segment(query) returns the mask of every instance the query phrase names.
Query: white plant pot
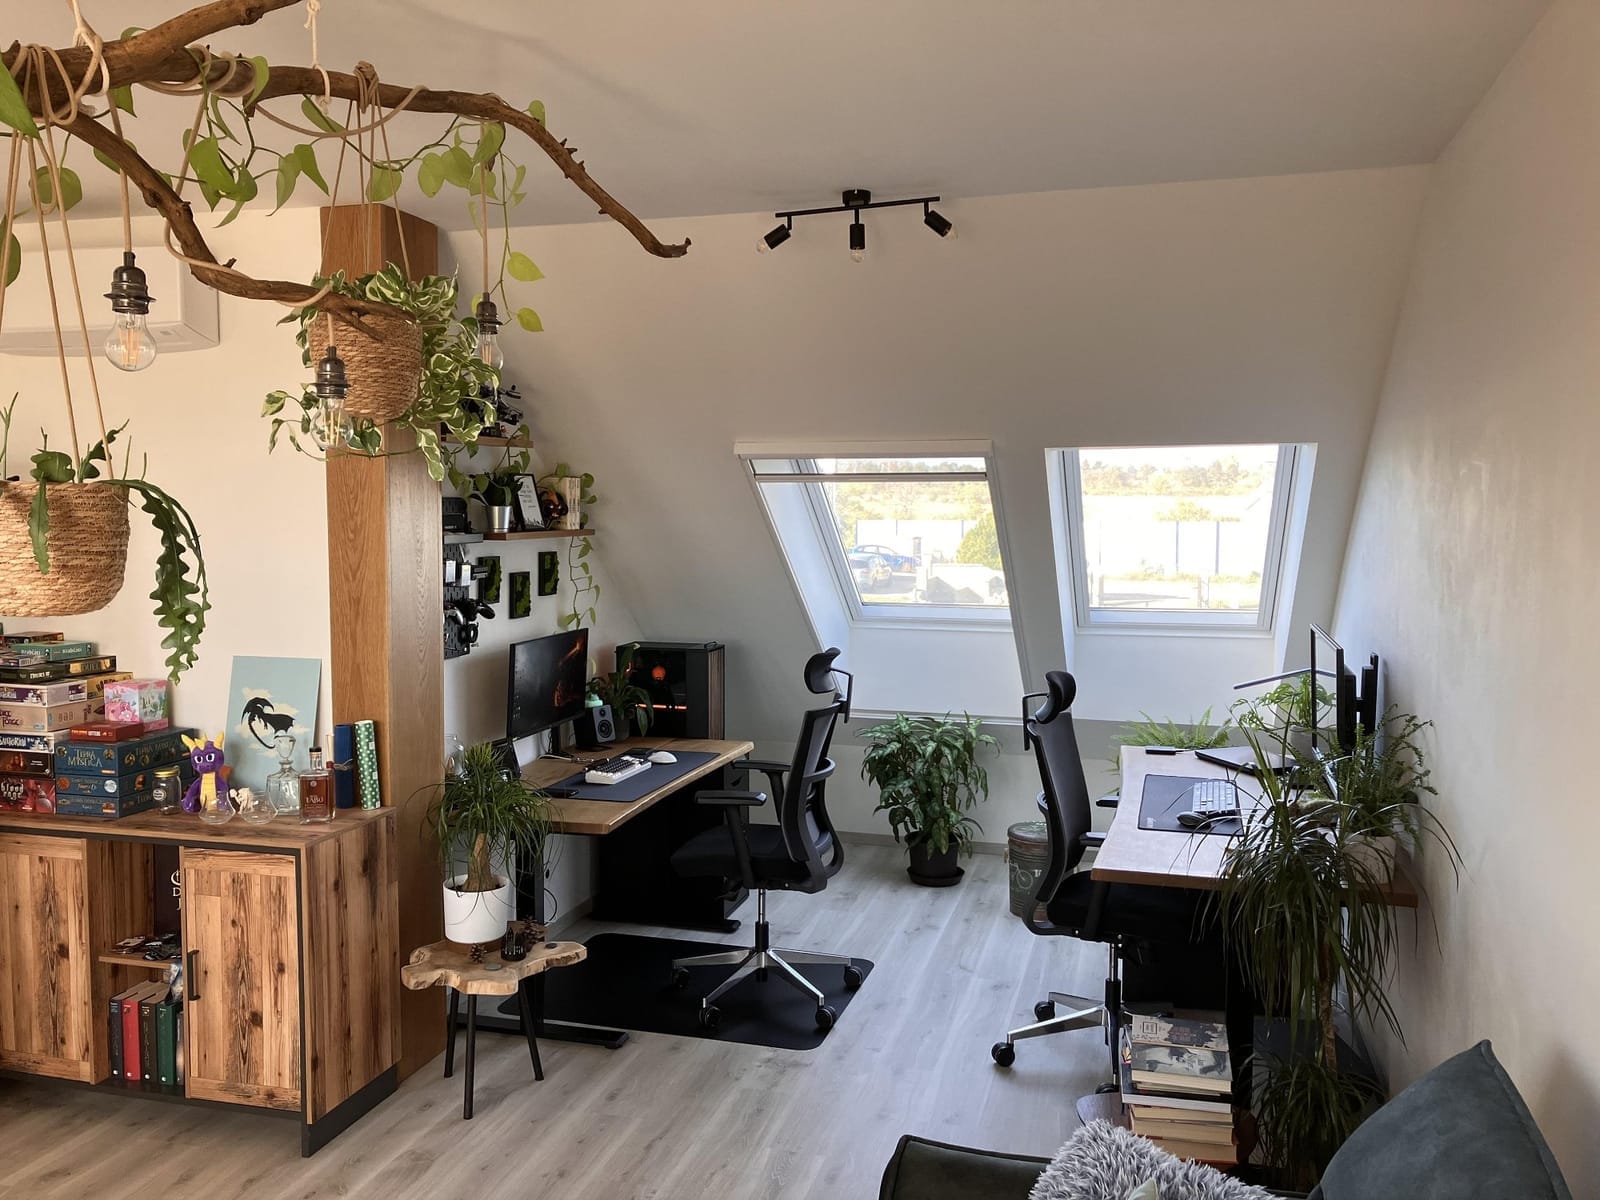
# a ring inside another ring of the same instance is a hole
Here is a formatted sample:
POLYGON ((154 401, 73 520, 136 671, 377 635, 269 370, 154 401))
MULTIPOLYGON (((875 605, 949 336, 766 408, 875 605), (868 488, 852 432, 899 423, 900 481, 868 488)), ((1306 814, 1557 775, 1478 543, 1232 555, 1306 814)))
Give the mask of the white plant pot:
POLYGON ((1378 880, 1392 880, 1398 840, 1394 835, 1365 833, 1355 835, 1351 838, 1347 851, 1349 858, 1364 865, 1378 880))
POLYGON ((448 940, 463 945, 473 945, 499 942, 506 932, 508 922, 515 919, 515 889, 509 881, 501 879, 497 888, 488 892, 471 892, 457 890, 465 884, 466 876, 462 875, 447 879, 443 888, 445 936, 448 940))

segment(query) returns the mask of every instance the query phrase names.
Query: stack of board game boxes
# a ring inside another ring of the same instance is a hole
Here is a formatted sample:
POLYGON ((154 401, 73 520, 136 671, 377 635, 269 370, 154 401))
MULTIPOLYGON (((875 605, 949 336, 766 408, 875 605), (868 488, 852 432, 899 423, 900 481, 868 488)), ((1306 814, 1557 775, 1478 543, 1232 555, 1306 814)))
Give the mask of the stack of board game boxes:
POLYGON ((1126 1011, 1122 1039, 1121 1097, 1132 1129, 1176 1156, 1226 1166, 1238 1162, 1232 1101, 1233 1073, 1223 1012, 1130 1007, 1126 1011))
POLYGON ((0 810, 115 818, 153 807, 151 789, 155 767, 185 763, 184 730, 171 729, 165 680, 134 680, 130 672, 117 672, 115 656, 98 653, 92 642, 68 640, 56 630, 0 634, 0 810))

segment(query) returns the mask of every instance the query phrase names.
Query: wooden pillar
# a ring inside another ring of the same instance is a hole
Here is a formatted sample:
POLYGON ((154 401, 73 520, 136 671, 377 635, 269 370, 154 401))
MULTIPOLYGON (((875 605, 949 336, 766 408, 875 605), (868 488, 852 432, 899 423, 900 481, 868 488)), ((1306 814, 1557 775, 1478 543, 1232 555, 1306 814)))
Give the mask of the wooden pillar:
MULTIPOLYGON (((407 962, 413 949, 442 937, 441 878, 433 845, 424 828, 430 788, 443 775, 442 523, 439 485, 429 478, 423 458, 414 454, 375 458, 349 454, 330 457, 327 467, 333 721, 375 720, 383 802, 398 809, 395 842, 399 899, 400 962, 407 962)), ((323 209, 323 273, 341 270, 352 277, 376 271, 387 263, 409 264, 412 279, 438 272, 438 230, 429 222, 380 206, 349 205, 323 209)), ((443 1051, 445 1034, 443 989, 403 990, 396 978, 401 1026, 400 1078, 405 1078, 443 1051)), ((385 449, 402 450, 415 445, 410 432, 391 428, 385 432, 385 449)))

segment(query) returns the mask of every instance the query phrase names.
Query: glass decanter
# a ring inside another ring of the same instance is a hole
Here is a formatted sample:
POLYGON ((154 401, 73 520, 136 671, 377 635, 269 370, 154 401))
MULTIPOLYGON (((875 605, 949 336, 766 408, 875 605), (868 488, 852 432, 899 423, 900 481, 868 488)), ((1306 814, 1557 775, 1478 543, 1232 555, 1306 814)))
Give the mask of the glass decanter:
POLYGON ((279 769, 267 777, 265 788, 265 802, 272 810, 274 815, 280 814, 298 819, 301 807, 300 777, 293 764, 296 743, 294 737, 287 733, 278 733, 274 739, 274 749, 279 759, 279 769))

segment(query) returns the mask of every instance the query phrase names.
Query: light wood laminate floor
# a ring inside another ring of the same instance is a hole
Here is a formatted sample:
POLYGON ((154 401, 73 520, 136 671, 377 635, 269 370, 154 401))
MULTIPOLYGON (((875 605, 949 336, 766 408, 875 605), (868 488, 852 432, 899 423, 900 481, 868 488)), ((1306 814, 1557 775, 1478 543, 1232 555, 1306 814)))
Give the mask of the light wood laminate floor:
MULTIPOLYGON (((460 1120, 461 1076, 445 1081, 439 1059, 404 1083, 397 1094, 311 1159, 299 1159, 297 1126, 288 1122, 0 1079, 0 1197, 272 1197, 425 1200, 453 1198, 580 1200, 848 1200, 875 1197, 882 1168, 902 1132, 1008 1151, 1048 1154, 1077 1126, 1072 1102, 1103 1078, 1105 1052, 1096 1033, 1086 1031, 1020 1044, 1017 1065, 1007 1072, 993 1066, 988 1049, 1007 1027, 1031 1020, 1032 1005, 1051 988, 1095 997, 1101 989, 1105 961, 1098 947, 1031 935, 1007 909, 1006 865, 998 855, 975 855, 960 886, 942 891, 915 887, 905 878, 900 848, 857 844, 841 874, 819 896, 772 894, 773 941, 783 946, 841 951, 872 959, 877 967, 821 1048, 804 1053, 638 1033, 619 1051, 552 1043, 541 1045, 547 1080, 535 1084, 521 1038, 480 1034, 475 1119, 460 1120)), ((567 933, 580 938, 610 927, 584 922, 567 933)))

